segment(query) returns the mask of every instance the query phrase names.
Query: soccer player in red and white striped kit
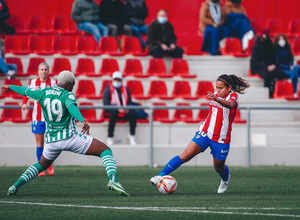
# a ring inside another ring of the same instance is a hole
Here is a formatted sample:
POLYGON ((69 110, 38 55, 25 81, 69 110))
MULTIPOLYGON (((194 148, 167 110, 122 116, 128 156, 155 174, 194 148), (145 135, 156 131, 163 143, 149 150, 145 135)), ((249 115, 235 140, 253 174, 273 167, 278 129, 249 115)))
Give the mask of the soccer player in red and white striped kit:
POLYGON ((150 181, 153 185, 157 185, 161 177, 167 175, 175 170, 184 163, 190 160, 198 154, 205 151, 210 146, 212 156, 215 170, 221 177, 221 182, 217 192, 219 193, 223 193, 227 190, 230 179, 229 168, 224 164, 228 155, 230 147, 232 125, 238 106, 238 93, 242 94, 244 90, 250 86, 247 81, 234 75, 229 75, 223 74, 216 79, 216 92, 208 91, 207 97, 211 100, 209 113, 205 121, 201 125, 199 129, 186 148, 181 154, 172 158, 158 175, 151 178, 150 181))
MULTIPOLYGON (((36 139, 36 150, 37 160, 39 161, 42 155, 44 146, 44 134, 46 130, 46 125, 43 113, 42 112, 40 104, 35 100, 34 99, 34 104, 32 112, 32 131, 35 135, 36 139)), ((39 64, 38 69, 38 74, 39 78, 34 79, 30 80, 28 87, 34 89, 36 89, 48 87, 52 87, 56 85, 56 81, 54 79, 50 79, 48 76, 49 72, 49 66, 47 63, 43 62, 39 64)), ((25 96, 23 98, 22 108, 23 110, 27 110, 28 108, 27 104, 28 98, 29 97, 25 96)), ((53 175, 54 174, 54 170, 52 164, 48 169, 48 173, 49 175, 53 175)), ((46 172, 44 171, 39 174, 39 176, 45 176, 46 172)))

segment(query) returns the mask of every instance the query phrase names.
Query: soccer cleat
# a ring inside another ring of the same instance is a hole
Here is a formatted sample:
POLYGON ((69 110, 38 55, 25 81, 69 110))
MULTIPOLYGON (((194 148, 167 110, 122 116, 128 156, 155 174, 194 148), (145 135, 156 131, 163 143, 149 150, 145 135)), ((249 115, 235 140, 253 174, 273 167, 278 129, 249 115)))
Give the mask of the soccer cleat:
POLYGON ((227 181, 223 181, 223 178, 221 181, 220 185, 218 189, 218 193, 224 193, 227 189, 229 184, 230 178, 231 180, 231 176, 229 173, 229 177, 227 181))
POLYGON ((150 181, 154 187, 155 186, 158 184, 158 183, 161 177, 162 176, 155 176, 151 178, 150 181))
POLYGON ((51 164, 48 168, 48 174, 50 175, 54 175, 54 170, 52 165, 51 164))
POLYGON ((42 171, 42 172, 37 175, 39 176, 46 176, 46 172, 44 171, 42 171))
POLYGON ((18 190, 17 189, 14 185, 12 186, 8 189, 7 195, 10 196, 15 196, 18 190))
POLYGON ((111 180, 110 179, 107 185, 108 189, 114 191, 115 191, 119 194, 123 196, 130 196, 121 185, 120 183, 116 183, 111 180))

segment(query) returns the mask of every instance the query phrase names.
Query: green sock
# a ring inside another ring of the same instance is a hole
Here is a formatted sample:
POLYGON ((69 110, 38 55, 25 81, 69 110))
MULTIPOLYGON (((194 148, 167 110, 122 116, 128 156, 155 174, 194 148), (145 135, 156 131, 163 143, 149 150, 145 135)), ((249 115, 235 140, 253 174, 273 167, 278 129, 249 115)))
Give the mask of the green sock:
POLYGON ((28 182, 32 179, 36 177, 40 172, 44 171, 44 168, 38 163, 36 163, 28 168, 18 180, 14 185, 18 190, 22 185, 23 185, 28 182))
POLYGON ((109 149, 107 149, 102 152, 100 156, 101 160, 101 161, 103 165, 106 169, 106 170, 109 180, 113 180, 111 181, 118 183, 117 172, 116 174, 117 168, 116 163, 113 157, 112 151, 109 149))

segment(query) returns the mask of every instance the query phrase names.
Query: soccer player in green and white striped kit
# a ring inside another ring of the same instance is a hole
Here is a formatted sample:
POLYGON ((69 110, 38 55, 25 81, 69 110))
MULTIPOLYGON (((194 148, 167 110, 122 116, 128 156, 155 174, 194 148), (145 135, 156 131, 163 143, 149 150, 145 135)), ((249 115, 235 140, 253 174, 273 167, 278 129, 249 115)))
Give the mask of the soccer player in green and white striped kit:
POLYGON ((63 151, 69 151, 80 154, 100 156, 102 163, 106 170, 109 180, 107 185, 109 190, 113 190, 124 196, 130 196, 128 194, 118 181, 116 172, 117 170, 116 164, 110 148, 98 140, 89 136, 89 126, 77 107, 75 95, 71 92, 75 84, 75 77, 73 73, 69 71, 62 71, 58 76, 58 82, 57 86, 35 90, 30 88, 12 85, 3 85, 2 88, 3 93, 7 90, 12 90, 24 96, 28 96, 36 100, 40 103, 47 124, 47 128, 45 138, 46 143, 44 149, 43 154, 39 162, 29 167, 18 180, 18 181, 9 188, 7 195, 16 195, 16 194, 20 187, 34 178, 41 172, 47 169, 60 154, 63 151), (75 118, 83 124, 81 132, 77 132, 76 129, 75 118))

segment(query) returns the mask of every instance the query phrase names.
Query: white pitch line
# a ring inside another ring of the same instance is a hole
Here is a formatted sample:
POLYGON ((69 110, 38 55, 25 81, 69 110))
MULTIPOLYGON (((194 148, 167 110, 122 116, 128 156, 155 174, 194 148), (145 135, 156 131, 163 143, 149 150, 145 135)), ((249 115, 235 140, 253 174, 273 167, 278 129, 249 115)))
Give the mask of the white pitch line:
MULTIPOLYGON (((12 204, 31 205, 50 206, 63 207, 82 208, 86 208, 109 209, 122 210, 145 211, 154 211, 177 212, 186 212, 193 213, 214 214, 218 214, 237 215, 262 216, 283 217, 300 218, 300 215, 285 214, 267 213, 256 213, 242 212, 220 211, 210 211, 206 209, 231 209, 231 207, 216 208, 208 207, 125 207, 105 206, 83 205, 62 204, 48 203, 21 202, 11 201, 0 201, 0 203, 7 204, 12 204)), ((252 209, 253 210, 257 209, 258 210, 270 209, 274 210, 278 210, 282 209, 287 210, 291 209, 292 211, 292 208, 252 208, 252 209)), ((241 210, 250 209, 251 209, 251 208, 240 207, 241 210)), ((232 207, 232 209, 236 210, 240 208, 236 207, 232 207)))

